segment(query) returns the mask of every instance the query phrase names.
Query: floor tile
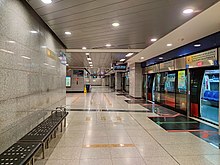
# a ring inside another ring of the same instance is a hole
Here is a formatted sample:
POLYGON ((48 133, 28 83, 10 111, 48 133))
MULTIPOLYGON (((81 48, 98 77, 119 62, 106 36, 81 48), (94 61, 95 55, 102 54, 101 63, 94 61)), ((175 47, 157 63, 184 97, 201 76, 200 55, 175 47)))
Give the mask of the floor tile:
MULTIPOLYGON (((211 162, 202 155, 200 156, 174 156, 175 159, 182 165, 213 165, 211 162)), ((219 161, 218 163, 220 163, 219 161)))
POLYGON ((134 158, 138 157, 139 158, 141 157, 140 154, 139 154, 137 149, 133 147, 132 148, 128 147, 126 149, 126 147, 124 148, 112 148, 111 150, 111 154, 112 158, 134 158))
POLYGON ((110 154, 110 149, 108 148, 83 148, 82 150, 81 157, 79 158, 84 159, 93 159, 91 158, 98 159, 110 159, 111 155, 110 154))
MULTIPOLYGON (((171 157, 144 157, 144 159, 147 165, 178 165, 178 163, 171 157)), ((187 164, 190 165, 192 164, 187 164)))
POLYGON ((112 163, 111 159, 81 159, 80 161, 80 165, 112 165, 112 163))
POLYGON ((112 160, 113 164, 114 165, 146 165, 143 159, 141 158, 116 158, 118 159, 114 159, 112 160))

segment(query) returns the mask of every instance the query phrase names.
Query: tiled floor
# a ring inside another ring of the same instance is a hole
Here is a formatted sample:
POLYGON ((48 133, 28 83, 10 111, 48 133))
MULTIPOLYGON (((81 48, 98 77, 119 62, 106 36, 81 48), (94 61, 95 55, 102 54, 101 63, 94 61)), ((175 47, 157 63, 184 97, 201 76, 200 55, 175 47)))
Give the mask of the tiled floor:
POLYGON ((220 165, 220 150, 188 132, 172 133, 167 132, 147 117, 149 116, 153 116, 157 115, 149 112, 129 112, 129 110, 143 110, 144 108, 137 104, 128 104, 124 101, 125 97, 123 96, 116 96, 116 93, 107 93, 110 89, 97 87, 99 88, 93 88, 94 93, 82 94, 67 94, 67 104, 69 109, 91 109, 97 109, 97 111, 70 111, 67 120, 67 126, 63 134, 59 134, 56 139, 52 140, 50 143, 50 148, 46 150, 46 160, 37 160, 36 165, 46 164, 47 165, 179 165, 220 165), (120 112, 120 110, 128 110, 128 112, 120 112), (112 110, 119 110, 119 112, 111 111, 112 110), (110 111, 101 111, 102 109, 108 110, 110 111))

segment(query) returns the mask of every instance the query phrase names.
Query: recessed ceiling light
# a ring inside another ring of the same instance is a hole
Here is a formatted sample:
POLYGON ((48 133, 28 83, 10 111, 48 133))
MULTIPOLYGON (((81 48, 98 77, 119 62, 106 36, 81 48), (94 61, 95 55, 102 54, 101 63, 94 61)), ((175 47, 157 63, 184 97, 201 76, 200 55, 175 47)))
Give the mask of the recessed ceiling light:
POLYGON ((194 10, 190 8, 183 10, 184 15, 185 14, 189 14, 194 12, 194 10))
POLYGON ((111 44, 106 44, 106 47, 111 47, 111 44))
POLYGON ((129 53, 125 56, 128 57, 129 57, 133 55, 135 53, 129 53))
POLYGON ((173 45, 170 43, 166 45, 169 47, 173 45))
POLYGON ((152 38, 151 41, 154 42, 158 40, 156 38, 152 38))
POLYGON ((52 0, 41 0, 43 3, 48 4, 52 3, 52 0))
POLYGON ((195 44, 194 47, 200 47, 202 45, 200 44, 195 44))
POLYGON ((119 23, 115 22, 116 23, 112 23, 112 26, 117 27, 120 25, 119 23))
POLYGON ((90 53, 86 53, 87 56, 91 54, 90 53))
POLYGON ((159 60, 162 60, 163 58, 164 57, 159 57, 159 60))
POLYGON ((69 64, 66 64, 66 66, 69 66, 69 64))
POLYGON ((83 51, 84 50, 88 49, 86 47, 82 47, 83 51))
POLYGON ((122 62, 126 60, 124 59, 119 60, 122 62))
POLYGON ((145 57, 141 57, 141 60, 145 59, 143 58, 145 57))
POLYGON ((65 32, 66 35, 71 35, 71 32, 67 32, 69 31, 65 32))
POLYGON ((39 32, 32 30, 33 31, 29 31, 34 34, 38 33, 39 32))
POLYGON ((93 65, 90 65, 90 67, 93 67, 93 65))
POLYGON ((92 62, 89 62, 89 64, 92 64, 92 62))
POLYGON ((87 58, 88 61, 91 61, 91 58, 87 58))
POLYGON ((50 64, 44 63, 44 65, 48 66, 50 64))
POLYGON ((47 46, 41 46, 41 48, 47 48, 47 46))

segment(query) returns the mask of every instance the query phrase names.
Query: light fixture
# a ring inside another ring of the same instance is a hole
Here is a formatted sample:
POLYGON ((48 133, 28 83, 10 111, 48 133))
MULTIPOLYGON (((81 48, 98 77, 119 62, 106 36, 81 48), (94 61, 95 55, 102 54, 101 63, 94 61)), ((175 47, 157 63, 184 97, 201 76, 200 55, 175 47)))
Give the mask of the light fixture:
POLYGON ((87 58, 88 61, 91 61, 91 58, 87 58))
POLYGON ((120 25, 119 23, 115 22, 116 23, 112 23, 112 26, 117 27, 120 25))
POLYGON ((126 60, 124 59, 119 60, 122 62, 126 60))
POLYGON ((162 60, 163 58, 164 57, 159 57, 159 60, 162 60))
POLYGON ((125 56, 128 57, 129 57, 133 55, 135 53, 129 53, 125 56))
POLYGON ((88 49, 86 47, 82 47, 83 51, 84 50, 88 49))
POLYGON ((48 47, 46 46, 41 46, 41 48, 45 48, 44 49, 48 47))
POLYGON ((69 66, 69 64, 66 64, 66 66, 69 66))
POLYGON ((51 65, 51 67, 55 68, 54 67, 56 66, 51 65))
POLYGON ((93 67, 93 65, 90 65, 90 67, 93 67))
POLYGON ((89 62, 89 64, 92 64, 92 62, 89 62))
POLYGON ((71 35, 71 32, 67 32, 69 31, 65 32, 66 35, 71 35))
POLYGON ((145 57, 141 57, 141 60, 145 59, 143 58, 145 57))
POLYGON ((41 0, 43 3, 48 4, 52 3, 52 0, 41 0))
POLYGON ((91 55, 89 54, 91 53, 86 53, 87 56, 91 55))
POLYGON ((6 41, 9 43, 16 43, 16 42, 12 40, 10 41, 6 41))
POLYGON ((30 60, 32 58, 30 58, 26 56, 20 56, 23 58, 30 60))
POLYGON ((34 34, 39 33, 37 31, 33 30, 31 31, 30 32, 34 34))
POLYGON ((0 51, 11 54, 14 54, 14 52, 8 50, 2 49, 0 49, 0 51))
POLYGON ((183 14, 190 14, 194 12, 194 10, 190 8, 183 10, 183 14))
POLYGON ((50 64, 44 63, 44 65, 48 66, 50 64))
POLYGON ((202 45, 200 44, 195 44, 194 47, 200 47, 202 45))
POLYGON ((170 43, 166 45, 169 47, 173 45, 170 43))
POLYGON ((152 42, 154 42, 158 40, 156 38, 152 38, 151 41, 152 42))
POLYGON ((107 44, 104 46, 108 47, 111 47, 111 44, 107 44))

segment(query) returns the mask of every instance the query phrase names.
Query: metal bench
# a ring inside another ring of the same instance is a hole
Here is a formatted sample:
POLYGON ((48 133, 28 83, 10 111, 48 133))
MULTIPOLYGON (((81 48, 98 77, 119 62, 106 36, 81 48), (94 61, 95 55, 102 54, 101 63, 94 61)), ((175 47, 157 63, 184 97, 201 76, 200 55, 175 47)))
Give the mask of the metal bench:
POLYGON ((57 131, 60 124, 61 128, 61 132, 62 132, 63 122, 64 120, 64 127, 66 127, 66 117, 68 114, 65 107, 57 107, 56 110, 51 111, 51 115, 33 129, 28 133, 22 137, 19 141, 15 143, 0 155, 0 165, 17 165, 34 164, 34 157, 36 153, 39 149, 42 149, 42 156, 44 159, 45 155, 45 146, 49 147, 49 138, 53 136, 56 137, 56 131, 57 131))
POLYGON ((39 142, 25 143, 21 143, 17 142, 10 147, 0 155, 0 164, 3 165, 18 165, 31 164, 29 163, 34 164, 34 156, 37 151, 41 148, 41 143, 39 142))
POLYGON ((38 125, 28 133, 22 137, 19 141, 20 142, 40 142, 42 145, 42 151, 43 155, 42 156, 44 160, 45 156, 45 150, 46 146, 48 149, 49 145, 49 139, 53 134, 56 138, 56 132, 59 125, 61 126, 61 131, 62 133, 63 121, 64 119, 64 128, 66 125, 66 116, 69 114, 67 113, 69 112, 56 110, 51 112, 52 114, 46 119, 38 125))

